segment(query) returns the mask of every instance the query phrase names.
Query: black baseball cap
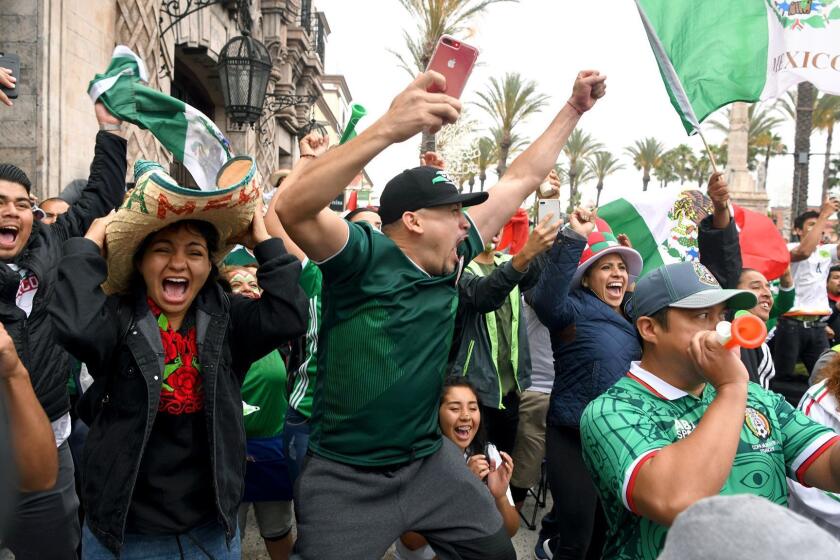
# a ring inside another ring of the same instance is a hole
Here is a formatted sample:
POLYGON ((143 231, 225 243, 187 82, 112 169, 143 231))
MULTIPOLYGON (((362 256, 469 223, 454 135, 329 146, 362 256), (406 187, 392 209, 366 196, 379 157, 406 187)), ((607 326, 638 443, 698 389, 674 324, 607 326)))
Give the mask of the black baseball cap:
POLYGON ((459 203, 465 207, 480 204, 490 196, 487 192, 470 193, 460 194, 456 185, 446 174, 443 170, 428 166, 422 166, 404 171, 390 180, 386 185, 380 198, 379 214, 384 226, 400 219, 404 213, 421 209, 459 203))

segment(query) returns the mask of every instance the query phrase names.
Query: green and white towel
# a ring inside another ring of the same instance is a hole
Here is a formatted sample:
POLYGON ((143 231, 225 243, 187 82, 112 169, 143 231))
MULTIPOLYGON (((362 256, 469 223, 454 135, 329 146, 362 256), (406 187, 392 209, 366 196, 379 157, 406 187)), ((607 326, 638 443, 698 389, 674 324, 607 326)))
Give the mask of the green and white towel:
POLYGON ((840 95, 840 0, 666 0, 636 0, 643 24, 673 105, 679 114, 687 132, 692 135, 707 116, 722 106, 737 101, 752 102, 776 98, 800 82, 809 81, 821 91, 840 95))
POLYGON ((114 116, 148 130, 184 165, 202 190, 215 190, 217 172, 232 156, 229 142, 212 121, 201 112, 180 100, 145 85, 148 81, 148 73, 142 60, 126 46, 119 45, 114 50, 110 64, 105 73, 96 75, 89 85, 88 92, 93 101, 101 101, 114 116))

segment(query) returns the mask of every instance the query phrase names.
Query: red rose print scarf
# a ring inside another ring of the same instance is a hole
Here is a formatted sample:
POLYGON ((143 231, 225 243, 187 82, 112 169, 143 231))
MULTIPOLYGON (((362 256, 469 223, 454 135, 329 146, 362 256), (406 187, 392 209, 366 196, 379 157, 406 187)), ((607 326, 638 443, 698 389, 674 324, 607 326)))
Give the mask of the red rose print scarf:
POLYGON ((186 335, 173 330, 163 312, 149 297, 147 302, 150 309, 157 319, 164 351, 164 364, 163 381, 158 411, 176 415, 197 412, 204 408, 204 390, 199 368, 197 353, 196 330, 194 326, 189 328, 186 335))

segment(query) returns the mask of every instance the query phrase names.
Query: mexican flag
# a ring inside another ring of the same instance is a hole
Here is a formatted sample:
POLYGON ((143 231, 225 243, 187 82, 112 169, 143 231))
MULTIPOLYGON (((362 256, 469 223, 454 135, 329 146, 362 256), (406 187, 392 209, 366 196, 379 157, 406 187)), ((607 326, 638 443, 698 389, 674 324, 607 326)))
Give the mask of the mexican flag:
MULTIPOLYGON (((605 221, 614 234, 626 234, 637 251, 641 254, 644 263, 642 275, 662 265, 688 260, 697 262, 700 258, 697 239, 700 221, 712 212, 711 202, 701 190, 673 187, 666 189, 641 193, 607 203, 598 210, 598 218, 605 221)), ((743 267, 759 270, 769 279, 778 278, 789 265, 789 255, 784 239, 769 217, 732 204, 734 220, 739 231, 743 267)))
POLYGON ((105 73, 96 75, 89 85, 88 92, 93 101, 101 101, 114 116, 148 130, 180 161, 185 165, 201 190, 215 190, 217 172, 232 156, 229 142, 211 120, 199 111, 179 100, 147 86, 148 74, 144 62, 129 48, 119 45, 114 50, 110 64, 105 73))
POLYGON ((643 24, 671 100, 689 134, 696 132, 704 119, 718 108, 736 101, 754 102, 778 97, 800 82, 808 81, 823 92, 840 95, 840 0, 705 0, 701 2, 685 0, 636 0, 643 24))

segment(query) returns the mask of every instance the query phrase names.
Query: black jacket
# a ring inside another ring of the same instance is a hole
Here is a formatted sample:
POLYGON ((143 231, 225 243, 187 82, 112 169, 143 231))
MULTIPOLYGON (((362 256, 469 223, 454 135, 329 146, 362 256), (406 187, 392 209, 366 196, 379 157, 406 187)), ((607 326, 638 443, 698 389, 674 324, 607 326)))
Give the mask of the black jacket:
MULTIPOLYGON (((59 267, 55 302, 52 310, 59 341, 78 359, 86 363, 95 381, 79 403, 80 416, 91 425, 82 458, 82 497, 89 527, 104 545, 116 553, 122 545, 127 514, 143 454, 156 417, 161 392, 164 353, 157 322, 146 302, 145 290, 126 296, 106 296, 99 285, 106 279, 106 263, 95 244, 84 238, 67 241, 59 267)), ((195 300, 198 355, 205 391, 205 412, 218 519, 231 539, 236 531, 237 511, 242 495, 245 463, 245 438, 240 387, 250 365, 288 339, 303 334, 306 326, 306 298, 299 286, 300 263, 285 251, 281 240, 271 239, 256 246, 255 254, 260 265, 258 277, 264 295, 258 300, 226 295, 218 284, 209 280, 195 300)))
MULTIPOLYGON (((498 344, 498 335, 494 336, 489 331, 486 316, 493 313, 504 305, 511 296, 530 289, 537 283, 545 261, 542 255, 533 260, 524 274, 513 268, 511 256, 498 253, 493 256, 497 266, 489 276, 475 274, 479 264, 473 261, 463 271, 458 283, 459 297, 456 323, 461 326, 451 353, 452 360, 451 373, 457 375, 466 375, 475 387, 483 405, 494 408, 502 408, 501 382, 497 368, 495 354, 499 350, 493 345, 498 344)), ((516 385, 520 392, 531 386, 531 363, 528 337, 520 295, 515 303, 516 308, 511 311, 516 330, 510 335, 517 338, 510 343, 516 346, 516 385)))
MULTIPOLYGON (((709 269, 724 289, 736 289, 743 269, 738 231, 734 219, 730 220, 729 225, 723 229, 714 229, 713 224, 713 216, 709 215, 700 222, 698 236, 698 247, 700 254, 700 262, 709 269)), ((763 388, 768 388, 769 378, 775 375, 772 358, 765 350, 760 347, 755 349, 740 348, 740 353, 742 361, 749 374, 750 381, 760 384, 763 388)))
POLYGON ((126 140, 109 133, 99 132, 96 138, 95 153, 87 185, 78 202, 53 225, 45 225, 34 221, 31 237, 14 263, 31 271, 39 282, 29 318, 17 305, 15 300, 20 281, 20 275, 4 264, 0 264, 0 319, 14 342, 17 351, 30 376, 35 393, 50 420, 54 421, 69 411, 69 399, 67 390, 68 370, 68 355, 55 341, 53 322, 48 313, 53 293, 57 266, 62 253, 62 243, 72 237, 83 236, 94 219, 105 215, 122 203, 125 189, 126 159, 126 140))

